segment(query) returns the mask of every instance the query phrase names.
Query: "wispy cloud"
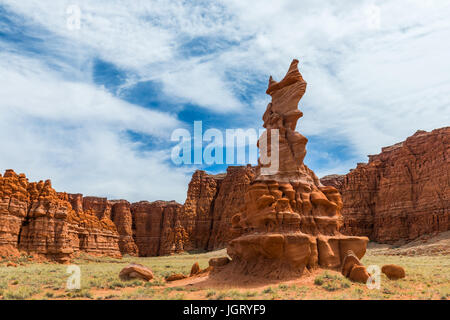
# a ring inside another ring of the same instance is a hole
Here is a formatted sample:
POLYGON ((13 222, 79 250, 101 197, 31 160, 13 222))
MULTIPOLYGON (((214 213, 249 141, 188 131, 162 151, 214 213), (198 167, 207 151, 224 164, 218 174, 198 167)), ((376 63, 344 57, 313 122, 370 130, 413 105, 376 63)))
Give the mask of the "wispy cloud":
MULTIPOLYGON (((5 10, 0 39, 2 83, 1 120, 3 132, 1 145, 14 150, 3 158, 0 166, 13 166, 25 156, 19 145, 31 141, 26 148, 43 160, 34 166, 54 177, 56 169, 86 170, 87 174, 75 187, 90 191, 101 190, 93 183, 96 173, 106 175, 112 182, 100 189, 116 194, 120 191, 125 196, 152 190, 161 198, 184 199, 184 186, 179 186, 189 170, 175 169, 163 161, 168 152, 160 150, 144 154, 143 140, 130 140, 122 133, 130 131, 164 141, 172 127, 191 125, 179 121, 204 120, 210 127, 213 118, 220 127, 260 128, 261 115, 269 99, 264 92, 269 74, 280 80, 292 58, 299 58, 301 70, 309 86, 300 106, 304 114, 297 129, 309 138, 307 164, 319 173, 344 173, 358 161, 364 161, 367 154, 379 153, 381 147, 403 140, 418 129, 428 130, 450 124, 450 60, 450 46, 446 40, 450 38, 450 5, 446 0, 362 1, 268 1, 136 1, 114 0, 104 1, 0 0, 0 4, 5 10), (102 61, 121 71, 119 83, 101 88, 99 79, 94 77, 95 61, 102 61), (68 5, 78 5, 82 11, 80 31, 66 28, 68 5), (114 150, 117 161, 96 161, 94 155, 81 148, 88 141, 106 156, 107 149, 114 150), (156 177, 168 175, 178 187, 156 188, 151 173, 156 177), (5 135, 20 126, 25 126, 15 147, 5 135), (150 104, 141 96, 148 83, 152 88, 148 95, 158 95, 158 103, 150 104), (55 150, 50 160, 42 150, 55 150), (79 160, 68 161, 75 151, 79 160)), ((75 183, 66 176, 59 179, 64 187, 75 183)))
POLYGON ((87 84, 68 81, 35 60, 7 53, 0 53, 0 96, 2 96, 0 118, 0 145, 3 150, 0 165, 2 169, 12 168, 30 174, 31 179, 52 178, 58 190, 114 197, 126 197, 132 200, 155 199, 173 199, 183 201, 189 177, 186 168, 172 168, 169 157, 171 151, 167 149, 142 151, 139 142, 133 142, 123 136, 126 131, 130 130, 157 138, 168 140, 172 130, 180 126, 179 120, 169 114, 151 110, 127 103, 114 97, 103 89, 87 84))

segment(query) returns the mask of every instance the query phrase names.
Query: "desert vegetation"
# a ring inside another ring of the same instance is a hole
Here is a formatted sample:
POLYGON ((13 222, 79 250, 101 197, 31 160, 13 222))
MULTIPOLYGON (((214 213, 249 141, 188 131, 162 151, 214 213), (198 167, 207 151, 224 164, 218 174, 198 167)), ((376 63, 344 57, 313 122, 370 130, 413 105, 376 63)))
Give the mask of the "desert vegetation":
POLYGON ((382 265, 391 263, 401 265, 406 269, 407 277, 399 280, 390 280, 382 273, 380 277, 381 282, 380 289, 368 289, 366 285, 352 282, 345 278, 338 271, 318 269, 308 275, 294 280, 255 285, 215 285, 209 286, 201 282, 206 276, 197 277, 195 281, 184 280, 166 283, 165 277, 174 273, 189 274, 192 265, 197 261, 201 268, 207 268, 209 258, 225 255, 225 249, 206 253, 187 253, 169 256, 140 258, 125 256, 121 259, 98 257, 82 254, 72 262, 81 268, 81 288, 77 290, 66 290, 68 275, 66 265, 48 262, 35 262, 33 256, 23 255, 10 260, 3 256, 0 265, 0 299, 95 299, 212 299, 216 300, 225 299, 297 299, 450 299, 450 257, 446 255, 423 255, 419 256, 389 255, 371 246, 362 260, 365 265, 382 265), (155 278, 148 282, 140 280, 121 281, 118 276, 120 270, 130 262, 136 262, 148 267, 154 272, 155 278))

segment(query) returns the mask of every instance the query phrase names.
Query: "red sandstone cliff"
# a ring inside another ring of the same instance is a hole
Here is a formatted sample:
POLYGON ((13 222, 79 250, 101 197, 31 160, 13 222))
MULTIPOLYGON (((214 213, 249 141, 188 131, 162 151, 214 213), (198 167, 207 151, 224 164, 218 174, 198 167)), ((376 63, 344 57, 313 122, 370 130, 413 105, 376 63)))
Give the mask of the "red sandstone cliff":
POLYGON ((163 201, 130 203, 125 200, 110 200, 98 197, 84 197, 80 194, 57 193, 51 186, 51 182, 29 183, 24 174, 18 175, 11 170, 7 170, 3 178, 0 174, 0 250, 21 250, 31 253, 38 253, 57 261, 68 261, 78 252, 115 256, 123 254, 146 256, 166 255, 191 250, 209 250, 224 247, 231 238, 229 231, 231 217, 238 212, 243 203, 241 198, 254 176, 254 169, 250 166, 242 167, 229 167, 225 174, 212 175, 200 170, 195 172, 189 185, 185 205, 172 201, 163 201))
POLYGON ((2 178, 0 174, 0 245, 2 250, 20 250, 41 255, 51 259, 63 262, 69 261, 78 250, 96 254, 106 254, 112 256, 120 256, 118 244, 118 235, 115 225, 106 217, 99 218, 87 212, 77 212, 71 207, 68 194, 58 193, 52 188, 50 180, 30 183, 24 174, 17 175, 13 170, 7 170, 2 178))
POLYGON ((429 132, 418 131, 403 142, 382 149, 381 153, 377 155, 370 155, 368 164, 360 164, 345 176, 332 175, 320 179, 323 184, 336 186, 342 194, 344 205, 343 212, 344 224, 341 230, 345 234, 364 235, 375 241, 385 243, 391 243, 399 241, 406 242, 425 234, 450 230, 450 126, 429 132))

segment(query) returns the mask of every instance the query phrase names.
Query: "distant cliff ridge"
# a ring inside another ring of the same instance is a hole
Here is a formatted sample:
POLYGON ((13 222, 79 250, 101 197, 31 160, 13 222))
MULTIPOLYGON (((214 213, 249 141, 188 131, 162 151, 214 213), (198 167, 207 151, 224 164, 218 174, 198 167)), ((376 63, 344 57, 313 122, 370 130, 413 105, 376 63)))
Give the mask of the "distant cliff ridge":
POLYGON ((229 167, 226 174, 211 175, 199 170, 194 173, 190 183, 185 206, 173 201, 162 201, 129 203, 125 200, 110 200, 98 197, 84 197, 80 194, 57 193, 51 186, 51 181, 29 182, 24 174, 17 174, 12 170, 7 170, 0 178, 0 254, 5 254, 22 251, 38 254, 50 259, 62 262, 69 261, 77 252, 81 252, 118 257, 124 254, 144 256, 153 256, 173 254, 187 250, 210 250, 225 246, 228 240, 228 229, 231 217, 236 213, 241 201, 240 196, 246 189, 255 173, 251 165, 241 167, 229 167))
POLYGON ((343 211, 344 223, 340 231, 347 234, 367 235, 371 240, 383 243, 405 242, 410 241, 424 234, 435 233, 450 230, 450 127, 445 127, 430 132, 418 131, 403 142, 383 148, 380 154, 370 155, 368 164, 360 164, 346 175, 335 175, 323 177, 320 181, 325 185, 332 185, 339 189, 342 195, 344 204, 343 211))

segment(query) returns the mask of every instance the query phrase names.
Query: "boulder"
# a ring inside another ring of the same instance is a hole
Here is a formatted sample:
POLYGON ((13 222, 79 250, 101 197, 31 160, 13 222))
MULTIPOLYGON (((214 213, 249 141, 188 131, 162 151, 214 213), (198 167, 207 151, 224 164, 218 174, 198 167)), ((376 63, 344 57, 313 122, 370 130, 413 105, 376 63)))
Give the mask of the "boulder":
POLYGON ((381 153, 374 155, 370 155, 368 163, 360 163, 347 174, 343 176, 335 175, 322 177, 321 182, 325 185, 334 186, 342 193, 343 205, 343 223, 340 229, 342 233, 349 235, 361 235, 368 236, 371 240, 381 243, 406 243, 427 234, 431 234, 450 230, 450 202, 448 201, 450 193, 450 163, 448 159, 448 151, 450 143, 450 127, 443 127, 429 132, 419 131, 404 141, 381 149, 381 153))
POLYGON ((340 268, 348 250, 352 250, 357 257, 361 258, 365 253, 368 239, 364 237, 343 235, 339 231, 342 218, 341 211, 343 205, 341 195, 335 187, 322 185, 315 173, 304 164, 308 139, 296 131, 297 123, 303 114, 298 108, 298 104, 305 93, 307 84, 298 69, 299 60, 293 60, 284 78, 278 82, 270 77, 266 93, 270 95, 272 99, 262 117, 265 130, 256 144, 260 150, 260 156, 253 180, 240 196, 242 205, 229 222, 230 234, 239 235, 228 243, 227 252, 232 261, 216 272, 225 275, 245 275, 279 279, 301 275, 304 271, 320 266, 326 268, 340 268), (269 154, 273 159, 266 159, 269 154))
POLYGON ((149 281, 153 279, 154 277, 153 272, 148 268, 140 264, 131 263, 120 271, 119 276, 121 280, 141 279, 142 280, 149 281))
POLYGON ((366 267, 361 265, 354 265, 350 272, 350 273, 348 277, 351 281, 363 283, 366 283, 370 276, 366 269, 366 267))
POLYGON ((392 264, 388 265, 384 265, 381 270, 389 279, 394 280, 400 279, 405 277, 406 276, 404 268, 400 266, 392 264))

